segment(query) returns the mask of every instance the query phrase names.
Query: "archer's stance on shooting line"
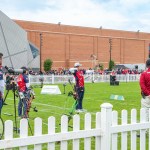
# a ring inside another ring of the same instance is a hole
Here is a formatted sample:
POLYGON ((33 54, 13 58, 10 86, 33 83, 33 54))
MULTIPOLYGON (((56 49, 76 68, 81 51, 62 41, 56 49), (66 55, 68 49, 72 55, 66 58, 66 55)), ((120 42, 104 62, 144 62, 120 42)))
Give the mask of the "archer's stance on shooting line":
POLYGON ((0 55, 0 115, 1 113, 1 112, 3 104, 3 100, 4 92, 5 84, 3 75, 2 64, 2 58, 3 54, 1 52, 0 55))
POLYGON ((29 116, 29 114, 28 114, 30 110, 32 99, 34 99, 35 94, 33 93, 31 93, 31 89, 30 87, 28 75, 28 71, 26 67, 22 67, 21 69, 23 69, 23 73, 22 73, 18 76, 17 81, 19 96, 18 111, 18 116, 22 118, 28 118, 29 116))
POLYGON ((75 85, 74 90, 77 97, 77 101, 78 101, 76 108, 76 112, 84 112, 85 110, 83 108, 82 104, 84 96, 85 87, 84 86, 84 75, 82 70, 80 70, 80 66, 81 66, 83 65, 78 62, 74 64, 74 68, 70 68, 69 71, 73 74, 75 78, 75 83, 76 81, 75 85))

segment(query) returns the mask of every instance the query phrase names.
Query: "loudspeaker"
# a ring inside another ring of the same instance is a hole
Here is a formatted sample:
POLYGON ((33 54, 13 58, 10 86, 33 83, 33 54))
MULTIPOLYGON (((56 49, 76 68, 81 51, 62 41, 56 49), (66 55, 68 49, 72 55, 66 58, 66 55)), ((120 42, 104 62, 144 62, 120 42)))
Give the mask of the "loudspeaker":
POLYGON ((138 65, 135 65, 135 69, 138 69, 138 65))
POLYGON ((116 81, 112 82, 111 80, 110 85, 114 85, 112 86, 117 85, 118 86, 119 85, 119 81, 116 81))
POLYGON ((119 85, 119 81, 116 81, 116 76, 114 75, 110 75, 110 85, 119 85))
POLYGON ((115 81, 115 85, 119 85, 119 81, 115 81))
POLYGON ((110 75, 110 82, 112 82, 116 81, 116 76, 114 75, 110 75))

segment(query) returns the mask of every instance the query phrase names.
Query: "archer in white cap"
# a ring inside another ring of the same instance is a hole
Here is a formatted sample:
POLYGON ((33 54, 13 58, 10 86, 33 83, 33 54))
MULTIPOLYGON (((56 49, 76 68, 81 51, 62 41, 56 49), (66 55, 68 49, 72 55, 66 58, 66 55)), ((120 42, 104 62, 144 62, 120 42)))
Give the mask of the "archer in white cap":
POLYGON ((84 95, 85 88, 84 87, 84 74, 82 70, 80 70, 80 66, 81 66, 83 65, 78 62, 77 61, 74 65, 74 72, 72 72, 75 78, 75 92, 77 96, 77 100, 78 102, 76 106, 76 112, 83 112, 85 111, 82 106, 83 99, 84 95))
POLYGON ((83 65, 78 62, 77 61, 74 65, 74 67, 79 67, 83 65))

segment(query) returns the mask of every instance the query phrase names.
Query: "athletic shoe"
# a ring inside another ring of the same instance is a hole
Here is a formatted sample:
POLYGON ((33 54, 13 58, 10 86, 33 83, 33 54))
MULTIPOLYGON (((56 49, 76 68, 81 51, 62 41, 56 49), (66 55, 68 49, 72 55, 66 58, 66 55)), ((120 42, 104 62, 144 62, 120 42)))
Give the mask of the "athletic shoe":
POLYGON ((87 110, 86 109, 82 109, 81 108, 82 112, 87 112, 87 110))
POLYGON ((85 109, 77 109, 76 112, 79 113, 87 112, 87 110, 85 109))
POLYGON ((20 116, 18 116, 18 120, 21 120, 23 118, 20 116))
POLYGON ((78 109, 74 112, 79 113, 83 112, 82 109, 78 109))

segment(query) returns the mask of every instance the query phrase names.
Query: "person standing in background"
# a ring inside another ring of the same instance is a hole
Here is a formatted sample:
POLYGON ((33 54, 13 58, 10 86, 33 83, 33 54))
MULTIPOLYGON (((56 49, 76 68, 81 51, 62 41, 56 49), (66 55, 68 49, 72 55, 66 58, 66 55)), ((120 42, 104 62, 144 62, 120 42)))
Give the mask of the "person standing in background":
POLYGON ((150 100, 150 59, 147 59, 146 64, 147 71, 146 69, 143 73, 141 73, 139 85, 140 84, 142 98, 141 101, 141 107, 146 109, 146 117, 147 121, 149 120, 149 116, 150 100))
POLYGON ((3 106, 3 102, 4 92, 5 86, 3 73, 2 66, 2 59, 3 55, 4 54, 0 53, 0 113, 1 115, 1 111, 3 106))
POLYGON ((26 118, 30 117, 28 115, 28 107, 30 100, 29 102, 30 98, 30 94, 28 89, 30 85, 29 82, 28 71, 29 70, 25 67, 20 68, 23 70, 23 73, 20 74, 17 79, 18 91, 20 96, 18 106, 18 116, 22 118, 26 118))

